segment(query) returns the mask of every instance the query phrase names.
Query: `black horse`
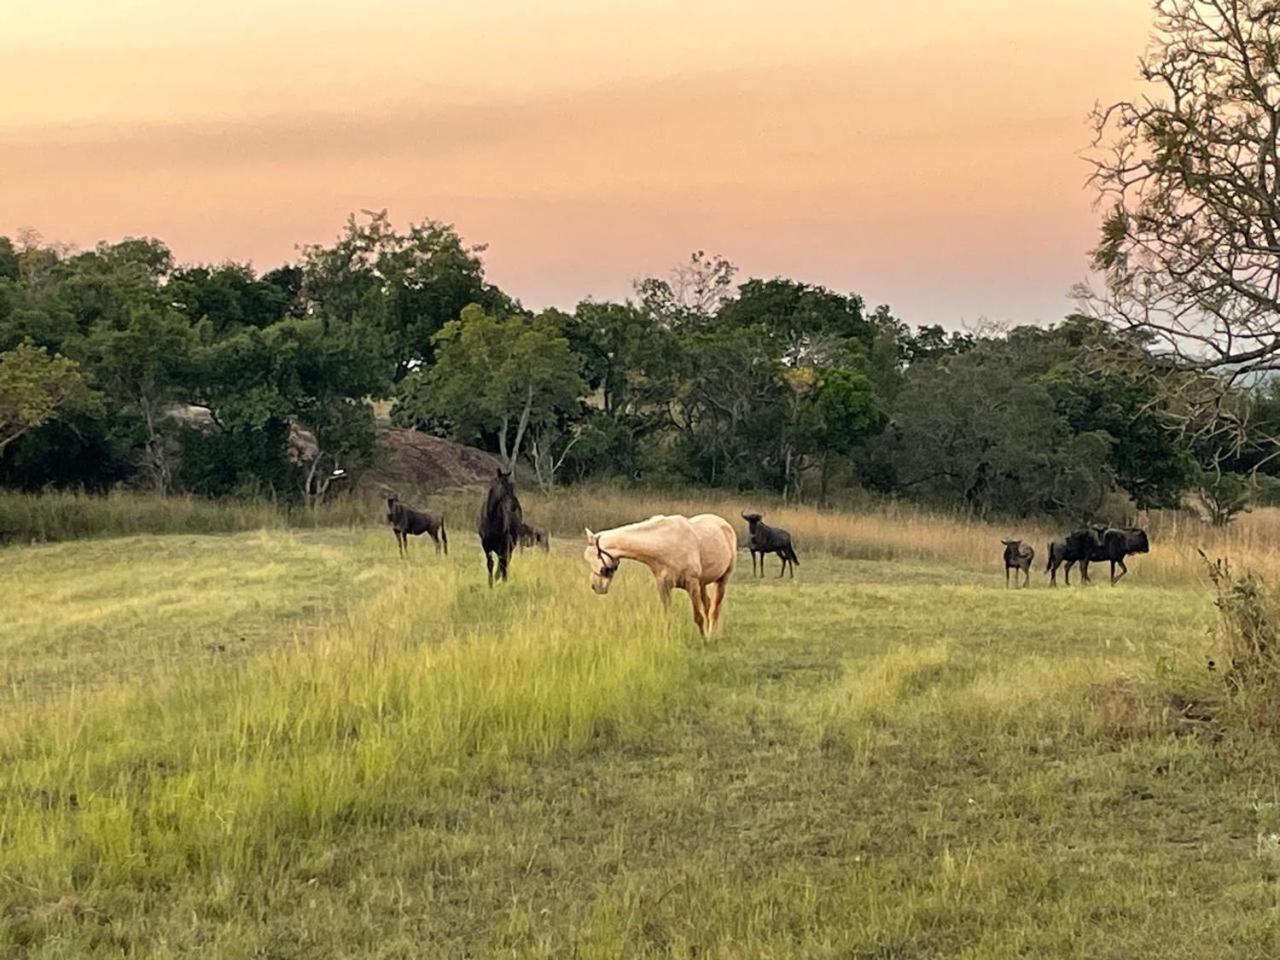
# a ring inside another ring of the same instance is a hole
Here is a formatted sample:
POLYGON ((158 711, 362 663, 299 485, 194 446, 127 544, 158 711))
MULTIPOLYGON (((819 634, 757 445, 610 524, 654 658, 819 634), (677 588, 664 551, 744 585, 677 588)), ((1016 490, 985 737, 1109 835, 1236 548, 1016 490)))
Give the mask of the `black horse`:
POLYGON ((478 519, 478 531, 485 556, 490 586, 495 582, 494 554, 497 558, 497 579, 506 580, 510 558, 523 525, 522 509, 512 484, 510 472, 499 469, 495 478, 490 485, 478 519))

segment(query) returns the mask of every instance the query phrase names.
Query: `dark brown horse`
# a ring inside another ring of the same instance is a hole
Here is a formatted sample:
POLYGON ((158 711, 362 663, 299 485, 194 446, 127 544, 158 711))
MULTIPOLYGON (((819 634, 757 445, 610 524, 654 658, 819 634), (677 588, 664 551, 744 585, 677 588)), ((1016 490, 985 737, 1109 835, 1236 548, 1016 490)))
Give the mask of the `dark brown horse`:
POLYGON ((495 478, 490 485, 479 515, 477 527, 485 557, 490 587, 495 583, 494 556, 497 558, 496 578, 505 581, 512 552, 517 542, 523 522, 522 509, 512 484, 510 472, 499 469, 495 478))

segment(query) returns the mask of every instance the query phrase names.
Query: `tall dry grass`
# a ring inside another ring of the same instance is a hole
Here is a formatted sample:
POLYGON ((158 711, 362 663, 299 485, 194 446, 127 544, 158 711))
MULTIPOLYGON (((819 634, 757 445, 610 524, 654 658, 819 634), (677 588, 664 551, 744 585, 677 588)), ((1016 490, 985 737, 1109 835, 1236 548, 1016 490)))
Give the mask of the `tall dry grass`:
POLYGON ((187 496, 160 497, 153 494, 121 490, 103 496, 66 491, 29 494, 0 490, 0 544, 75 540, 93 537, 191 533, 208 534, 291 527, 340 526, 363 522, 368 516, 367 504, 356 498, 336 498, 314 510, 293 507, 267 499, 236 499, 216 500, 187 496))
MULTIPOLYGON (((802 561, 806 552, 862 560, 951 563, 968 568, 999 568, 1003 539, 1014 538, 1030 542, 1036 550, 1035 572, 1043 573, 1049 540, 1066 532, 1041 520, 990 522, 925 509, 916 505, 888 502, 853 511, 765 503, 766 522, 787 528, 794 537, 802 561)), ((1280 508, 1262 508, 1241 517, 1225 529, 1207 526, 1189 515, 1173 511, 1154 511, 1137 519, 1150 535, 1151 553, 1130 561, 1143 581, 1171 584, 1208 584, 1207 572, 1198 551, 1212 557, 1229 556, 1239 566, 1264 573, 1280 572, 1280 508)), ((563 491, 551 497, 527 496, 527 511, 562 535, 577 538, 585 527, 600 529, 641 519, 656 513, 718 513, 743 531, 740 513, 760 503, 750 495, 727 496, 721 491, 676 494, 619 492, 598 486, 563 491)), ((1092 574, 1106 578, 1105 565, 1095 565, 1092 574)))
MULTIPOLYGON (((869 501, 854 510, 788 505, 755 494, 730 494, 723 490, 647 491, 588 484, 544 494, 526 488, 520 493, 528 520, 549 528, 556 537, 577 540, 585 527, 604 529, 663 513, 718 513, 742 530, 741 512, 749 506, 766 512, 766 521, 790 529, 802 558, 809 551, 852 559, 956 564, 968 568, 999 566, 1002 539, 1015 538, 1031 542, 1037 553, 1035 569, 1043 572, 1048 541, 1066 531, 1042 520, 985 521, 904 503, 869 501)), ((185 497, 160 498, 140 493, 118 492, 105 497, 68 493, 29 495, 0 492, 0 541, 22 542, 155 533, 213 533, 294 527, 372 527, 384 525, 384 504, 375 494, 339 496, 314 510, 289 507, 269 501, 214 501, 185 497)), ((1208 527, 1186 512, 1154 511, 1137 518, 1150 534, 1152 554, 1135 559, 1144 580, 1161 583, 1208 583, 1200 551, 1211 557, 1230 557, 1237 566, 1264 573, 1280 570, 1280 508, 1260 508, 1224 528, 1208 527)), ((445 514, 452 538, 470 536, 482 494, 478 489, 435 492, 404 490, 401 495, 408 501, 445 514)))

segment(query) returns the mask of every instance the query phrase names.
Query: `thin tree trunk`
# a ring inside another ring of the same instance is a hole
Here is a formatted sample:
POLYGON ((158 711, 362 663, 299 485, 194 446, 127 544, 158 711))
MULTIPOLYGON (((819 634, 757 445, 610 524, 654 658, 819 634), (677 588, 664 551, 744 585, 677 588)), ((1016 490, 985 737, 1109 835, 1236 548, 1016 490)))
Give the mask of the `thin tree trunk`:
POLYGON ((13 434, 0 438, 0 455, 2 455, 7 446, 31 430, 29 426, 24 426, 13 434))
POLYGON ((508 471, 512 469, 512 457, 508 454, 507 439, 507 433, 509 422, 509 416, 504 416, 502 420, 501 426, 498 437, 500 458, 504 466, 508 471))
POLYGON ((514 470, 515 462, 519 455, 523 442, 524 435, 527 427, 531 411, 533 395, 533 385, 529 384, 526 390, 526 397, 523 409, 518 424, 508 463, 508 470, 514 470))
POLYGON ((139 408, 143 415, 147 431, 147 439, 145 445, 147 470, 151 475, 157 492, 161 497, 166 496, 169 491, 171 479, 164 447, 163 437, 159 435, 156 426, 156 414, 152 400, 145 389, 139 394, 139 408))

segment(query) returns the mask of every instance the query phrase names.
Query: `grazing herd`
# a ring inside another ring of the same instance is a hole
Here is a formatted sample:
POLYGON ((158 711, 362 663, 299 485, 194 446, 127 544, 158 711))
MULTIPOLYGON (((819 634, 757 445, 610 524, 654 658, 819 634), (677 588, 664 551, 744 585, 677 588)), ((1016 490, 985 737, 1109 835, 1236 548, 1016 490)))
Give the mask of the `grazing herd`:
MULTIPOLYGON (((590 569, 592 590, 604 596, 623 559, 637 561, 651 569, 664 611, 668 609, 673 589, 685 590, 691 598, 694 620, 704 638, 710 637, 719 624, 727 585, 736 565, 738 538, 731 524, 714 514, 660 516, 597 533, 587 528, 584 558, 590 569)), ((499 470, 488 487, 476 524, 486 563, 489 585, 506 580, 515 546, 550 550, 548 530, 525 522, 509 471, 499 470)), ((1057 586, 1057 571, 1062 568, 1068 586, 1072 567, 1079 563, 1081 583, 1089 583, 1089 563, 1108 561, 1113 585, 1128 573, 1125 557, 1150 552, 1147 534, 1141 529, 1091 525, 1049 542, 1046 570, 1051 586, 1057 586)), ((746 545, 752 557, 753 576, 765 576, 765 556, 776 553, 781 563, 778 576, 794 575, 799 562, 789 531, 764 524, 762 513, 741 513, 747 524, 746 545)), ((449 553, 444 516, 406 506, 393 492, 387 496, 387 521, 393 529, 401 555, 407 555, 408 536, 429 535, 439 553, 449 553)), ((1028 586, 1035 551, 1029 543, 1002 539, 1006 586, 1028 586)))

